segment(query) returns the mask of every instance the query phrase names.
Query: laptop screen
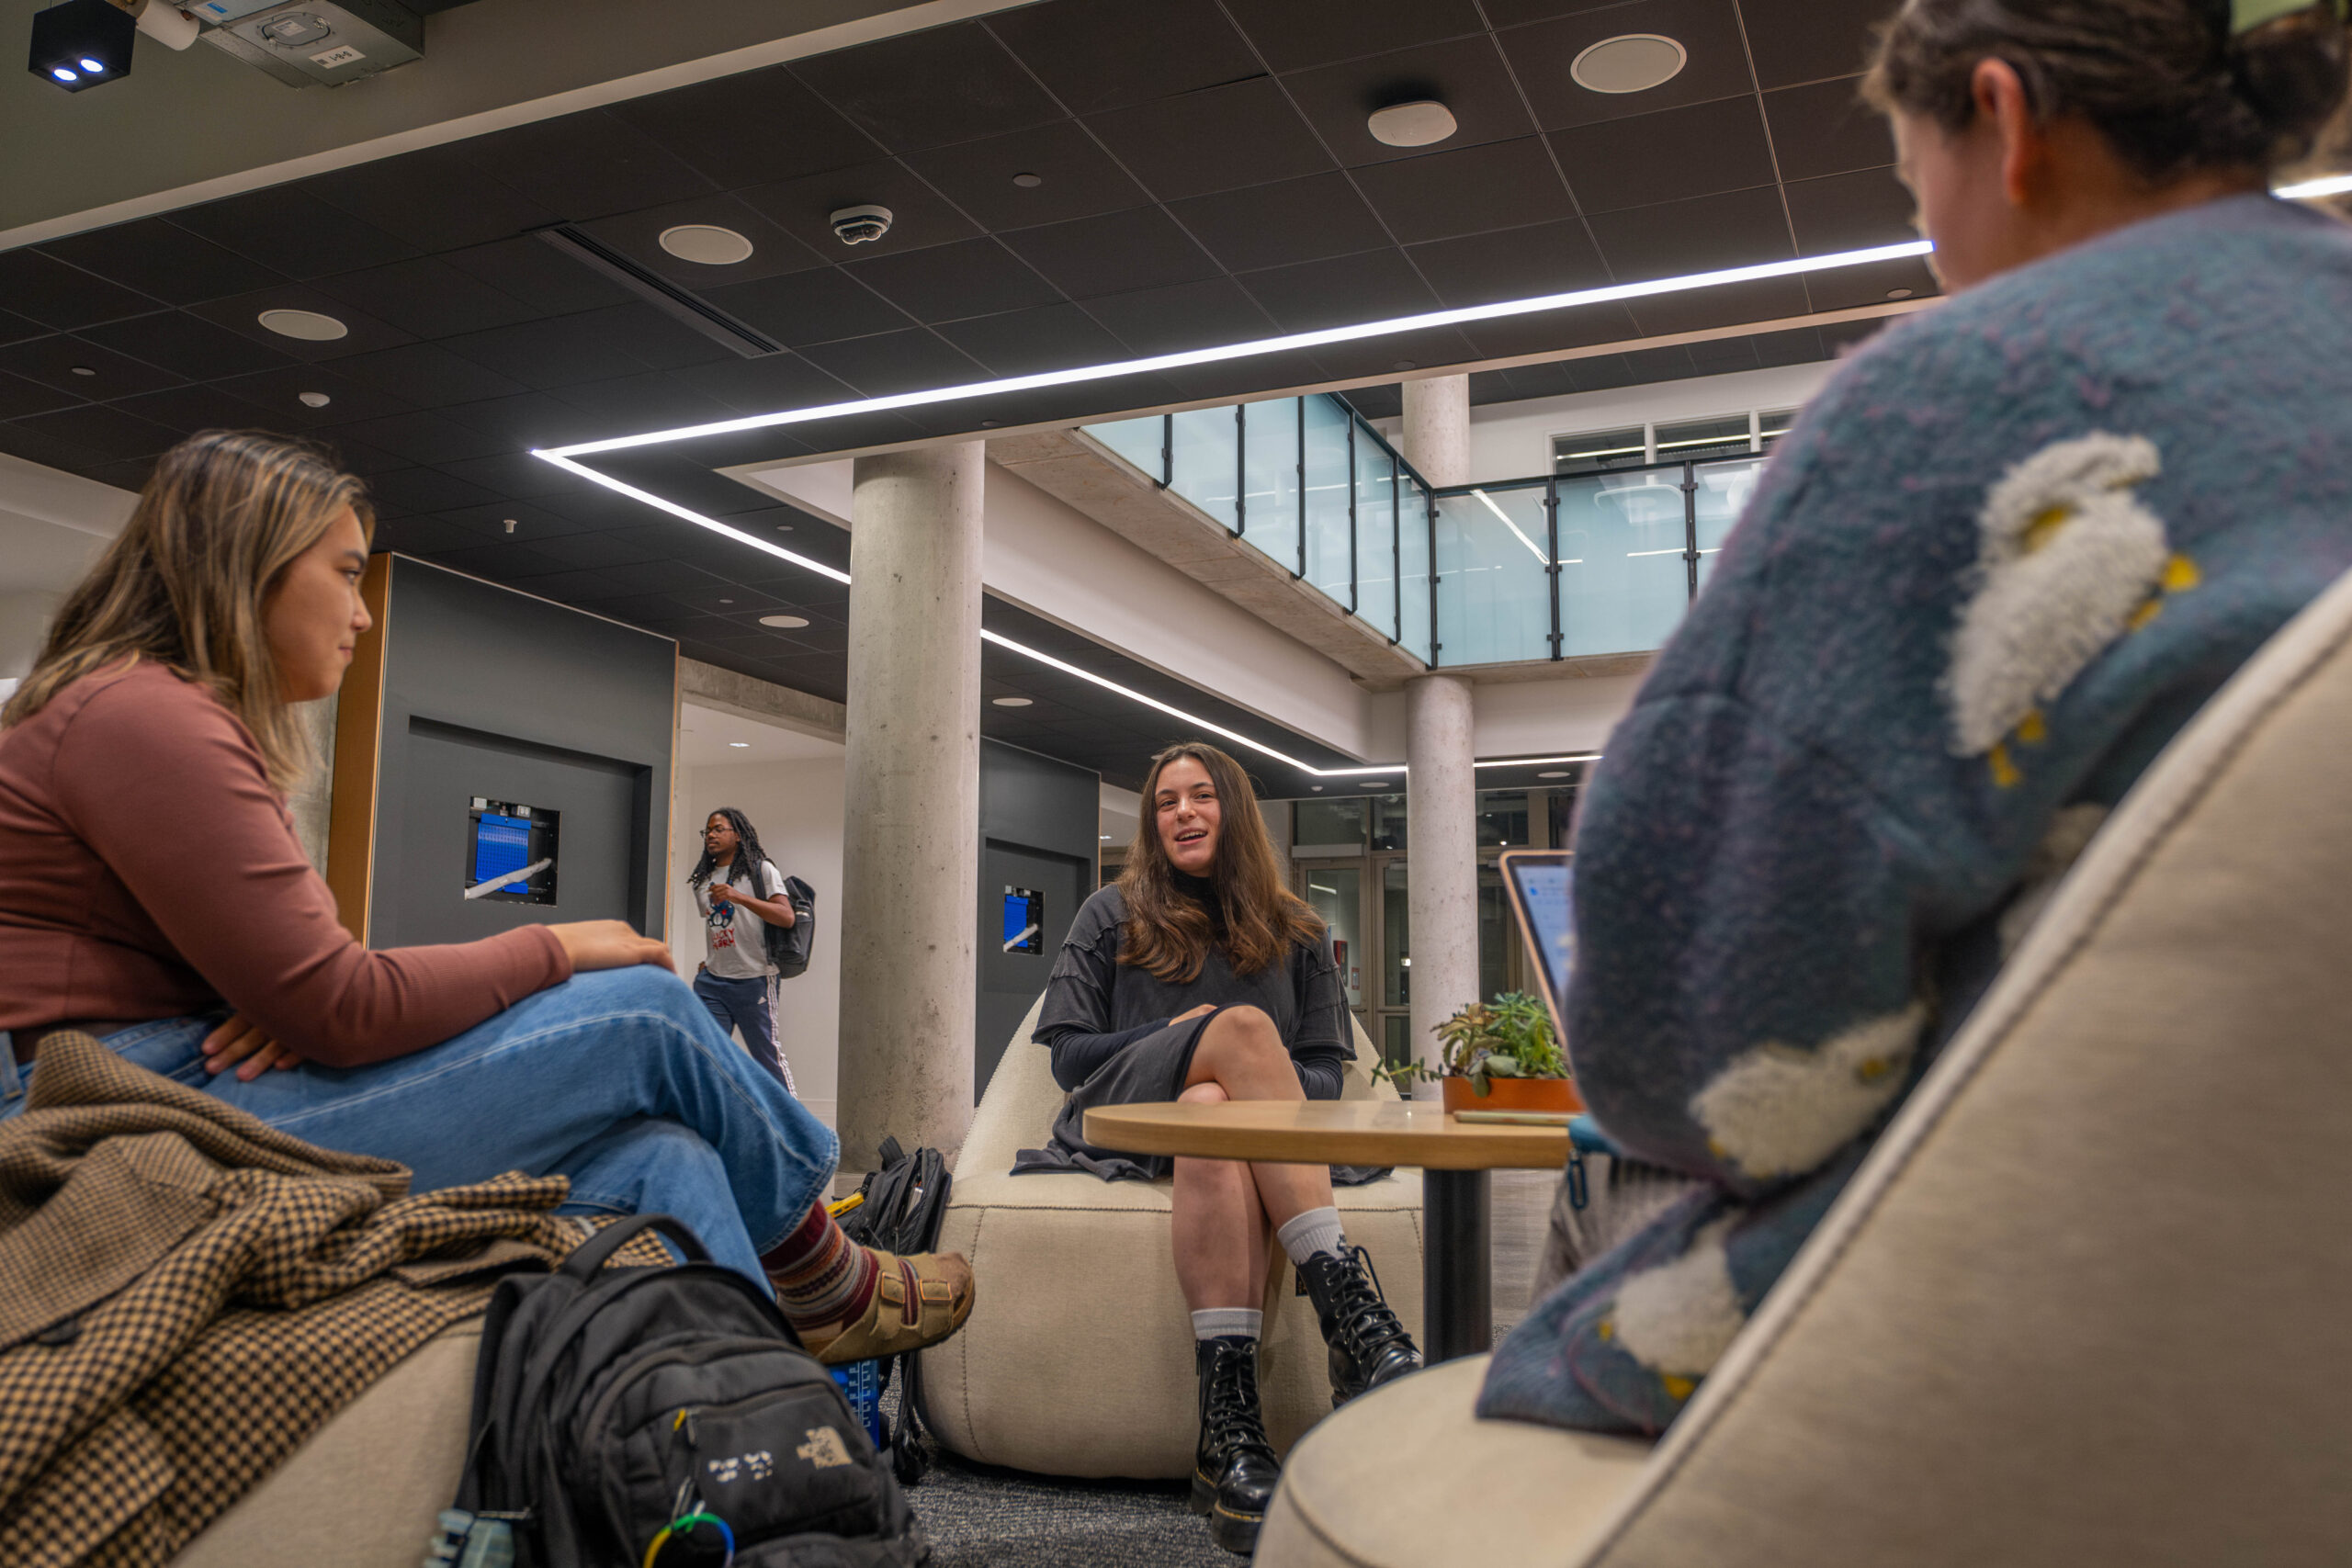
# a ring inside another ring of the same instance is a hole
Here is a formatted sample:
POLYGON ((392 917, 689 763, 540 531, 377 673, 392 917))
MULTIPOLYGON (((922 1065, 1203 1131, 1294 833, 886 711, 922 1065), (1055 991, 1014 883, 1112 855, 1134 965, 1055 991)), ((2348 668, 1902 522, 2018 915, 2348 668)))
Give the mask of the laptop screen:
POLYGON ((1544 998, 1552 1011, 1555 1027, 1563 1021, 1561 1009, 1573 964, 1574 940, 1571 897, 1572 875, 1571 856, 1567 852, 1510 852, 1501 857, 1501 867, 1509 882, 1512 902, 1536 966, 1544 998))

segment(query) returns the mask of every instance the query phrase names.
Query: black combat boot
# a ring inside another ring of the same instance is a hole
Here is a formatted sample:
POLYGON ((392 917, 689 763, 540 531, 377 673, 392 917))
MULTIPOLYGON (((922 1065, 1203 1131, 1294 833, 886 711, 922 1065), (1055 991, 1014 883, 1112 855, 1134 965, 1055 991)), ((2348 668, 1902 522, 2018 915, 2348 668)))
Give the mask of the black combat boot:
POLYGON ((1212 1540, 1226 1550, 1244 1556, 1253 1552, 1264 1513, 1279 1481, 1279 1462, 1264 1429, 1256 1376, 1257 1339, 1231 1335, 1196 1340, 1196 1369, 1199 1381, 1200 1430, 1190 1500, 1194 1512, 1208 1514, 1212 1540))
POLYGON ((1385 1301, 1363 1248, 1353 1247, 1339 1252, 1317 1252, 1296 1270, 1317 1312, 1321 1331, 1329 1348, 1329 1371, 1335 1407, 1377 1386, 1421 1369, 1422 1355, 1385 1301))

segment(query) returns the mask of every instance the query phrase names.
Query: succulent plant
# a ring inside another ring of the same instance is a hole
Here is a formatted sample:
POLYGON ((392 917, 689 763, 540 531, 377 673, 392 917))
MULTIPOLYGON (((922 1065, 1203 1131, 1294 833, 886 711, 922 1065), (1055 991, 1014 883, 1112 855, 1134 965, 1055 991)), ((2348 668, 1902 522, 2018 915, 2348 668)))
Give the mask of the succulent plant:
POLYGON ((1567 1078, 1571 1074, 1544 1007, 1535 997, 1512 991, 1498 995, 1491 1003, 1471 1003, 1440 1024, 1435 1031, 1443 1049, 1435 1070, 1417 1060, 1376 1067, 1374 1075, 1387 1077, 1402 1090, 1418 1079, 1465 1076, 1480 1099, 1490 1093, 1492 1078, 1567 1078))

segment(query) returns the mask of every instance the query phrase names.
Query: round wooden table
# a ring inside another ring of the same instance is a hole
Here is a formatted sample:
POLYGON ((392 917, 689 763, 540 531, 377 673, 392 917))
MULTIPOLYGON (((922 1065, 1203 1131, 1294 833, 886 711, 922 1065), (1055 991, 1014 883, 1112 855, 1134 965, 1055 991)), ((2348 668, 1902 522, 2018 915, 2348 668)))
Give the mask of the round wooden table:
POLYGON ((1424 1355, 1429 1363, 1487 1351, 1492 1339, 1489 1169, 1565 1168, 1571 1144, 1567 1127, 1459 1122, 1433 1101, 1351 1100, 1343 1101, 1250 1101, 1205 1104, 1159 1102, 1101 1107, 1084 1112, 1084 1136, 1096 1146, 1136 1153, 1273 1162, 1413 1167, 1424 1171, 1424 1355))

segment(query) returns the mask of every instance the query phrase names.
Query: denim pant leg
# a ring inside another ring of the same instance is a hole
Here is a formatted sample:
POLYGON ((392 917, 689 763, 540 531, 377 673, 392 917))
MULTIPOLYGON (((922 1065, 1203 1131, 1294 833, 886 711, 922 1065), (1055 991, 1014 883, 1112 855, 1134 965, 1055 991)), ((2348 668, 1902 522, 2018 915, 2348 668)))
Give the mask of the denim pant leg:
POLYGON ((567 1175, 572 1185, 562 1213, 588 1214, 668 1213, 686 1222, 717 1261, 765 1284, 765 1275, 730 1192, 724 1166, 713 1147, 680 1122, 641 1116, 621 1122, 557 1162, 552 1173, 567 1175))
MULTIPOLYGON (((276 1126, 318 1145, 394 1159, 413 1169, 419 1190, 478 1180, 508 1169, 553 1172, 624 1122, 644 1117, 677 1123, 714 1150, 725 1188, 699 1204, 684 1196, 664 1199, 678 1212, 716 1213, 730 1198, 752 1252, 763 1252, 780 1242, 823 1193, 838 1158, 835 1136, 723 1034, 685 984, 662 969, 639 966, 585 974, 531 997, 442 1044, 369 1066, 265 1072, 248 1084, 225 1072, 201 1083, 206 1090, 276 1126)), ((716 1252, 722 1245, 705 1220, 696 1225, 716 1252)), ((672 1191, 695 1179, 681 1167, 672 1191)))

